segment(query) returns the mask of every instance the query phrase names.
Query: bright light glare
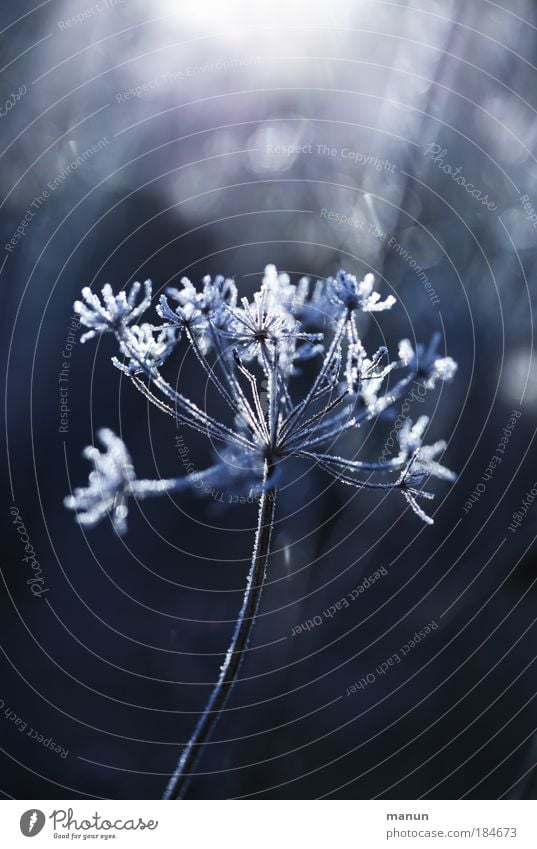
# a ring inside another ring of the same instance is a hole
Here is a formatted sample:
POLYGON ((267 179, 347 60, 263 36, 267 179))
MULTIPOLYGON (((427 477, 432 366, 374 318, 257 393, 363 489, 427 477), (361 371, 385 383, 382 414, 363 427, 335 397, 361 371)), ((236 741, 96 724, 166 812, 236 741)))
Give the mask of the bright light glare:
MULTIPOLYGON (((225 31, 231 33, 238 30, 259 27, 272 27, 286 25, 298 25, 312 23, 312 19, 326 19, 327 15, 332 17, 335 11, 335 7, 339 7, 339 12, 345 11, 344 4, 337 0, 329 4, 324 0, 270 0, 269 4, 253 0, 195 0, 191 2, 178 4, 176 0, 160 0, 161 6, 165 9, 165 13, 176 16, 185 25, 194 29, 212 30, 212 32, 225 31)), ((363 5, 363 0, 351 4, 356 12, 356 6, 363 5)), ((339 18, 341 24, 341 14, 339 18)))

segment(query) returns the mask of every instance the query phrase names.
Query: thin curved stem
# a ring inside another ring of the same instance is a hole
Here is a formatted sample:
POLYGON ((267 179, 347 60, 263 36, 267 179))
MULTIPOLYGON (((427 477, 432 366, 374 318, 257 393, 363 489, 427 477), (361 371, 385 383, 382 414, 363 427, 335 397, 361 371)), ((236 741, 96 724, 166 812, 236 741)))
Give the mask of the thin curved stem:
MULTIPOLYGON (((260 497, 258 521, 252 560, 242 606, 238 616, 233 636, 217 681, 206 706, 188 743, 182 753, 175 771, 171 778, 163 798, 167 800, 183 798, 197 762, 202 753, 204 744, 209 740, 223 708, 237 678, 244 653, 247 648, 254 623, 264 582, 270 547, 270 541, 275 511, 276 489, 265 489, 260 497)), ((269 478, 271 470, 267 464, 265 470, 265 486, 269 478)))

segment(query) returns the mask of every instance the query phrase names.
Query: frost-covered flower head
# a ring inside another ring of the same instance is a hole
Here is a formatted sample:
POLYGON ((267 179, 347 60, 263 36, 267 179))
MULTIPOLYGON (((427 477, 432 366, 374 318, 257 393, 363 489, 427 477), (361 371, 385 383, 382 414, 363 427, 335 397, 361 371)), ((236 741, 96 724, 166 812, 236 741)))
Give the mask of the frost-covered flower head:
POLYGON ((83 454, 93 465, 93 469, 90 473, 87 487, 79 487, 75 489, 73 495, 66 498, 65 503, 68 508, 76 510, 78 522, 89 527, 96 525, 104 516, 109 515, 117 531, 122 534, 126 529, 127 503, 130 492, 130 486, 135 477, 131 458, 125 444, 110 429, 101 429, 98 434, 100 440, 105 450, 101 451, 94 446, 85 447, 83 454))
POLYGON ((208 352, 212 346, 211 330, 226 324, 226 309, 235 306, 237 301, 237 289, 233 280, 219 275, 214 278, 206 274, 202 282, 202 287, 199 291, 186 276, 181 279, 181 289, 170 287, 165 290, 167 295, 161 295, 157 310, 160 317, 181 330, 188 330, 198 342, 204 352, 208 352), (178 305, 174 307, 169 304, 168 297, 178 305))
POLYGON ((436 458, 444 452, 446 448, 445 440, 440 440, 431 445, 424 445, 423 440, 429 421, 428 416, 423 415, 414 423, 407 417, 398 433, 400 450, 398 461, 404 465, 400 476, 399 484, 407 501, 416 514, 428 524, 432 524, 431 518, 425 514, 416 501, 416 497, 431 498, 430 493, 425 493, 420 488, 427 477, 435 477, 452 483, 456 478, 455 474, 450 470, 437 462, 436 458))
POLYGON ((360 310, 365 312, 382 311, 389 309, 396 303, 395 297, 390 295, 383 301, 380 294, 374 290, 375 279, 373 274, 369 273, 361 280, 341 269, 334 278, 328 278, 329 295, 332 301, 343 306, 349 311, 360 310))
POLYGON ((288 275, 278 275, 274 266, 268 266, 259 291, 254 293, 253 301, 249 303, 247 298, 241 299, 241 307, 230 307, 227 324, 220 331, 222 337, 233 344, 242 360, 247 362, 257 357, 262 367, 264 360, 272 361, 275 356, 279 357, 281 368, 286 362, 289 366, 296 360, 322 351, 321 347, 312 351, 311 347, 323 340, 322 334, 305 332, 300 321, 292 312, 298 303, 296 289, 290 282, 288 275))
POLYGON ((128 294, 123 289, 118 295, 114 295, 112 288, 109 284, 105 284, 101 290, 102 298, 92 292, 88 286, 82 290, 82 301, 76 301, 74 305, 75 313, 79 314, 81 323, 91 329, 81 337, 81 343, 107 331, 116 332, 137 320, 148 308, 151 302, 151 280, 146 280, 144 284, 144 296, 137 306, 136 302, 142 286, 139 282, 133 283, 128 294))
POLYGON ((335 446, 343 433, 359 435, 360 426, 395 405, 412 384, 430 388, 455 376, 456 363, 438 352, 440 337, 436 334, 428 347, 418 344, 415 351, 406 339, 399 344, 399 357, 391 361, 387 346, 368 356, 360 335, 360 313, 391 309, 396 299, 391 295, 383 299, 374 289, 374 275, 368 274, 361 280, 345 271, 312 285, 307 277, 294 284, 287 275, 268 265, 258 293, 237 303, 237 287, 231 278, 205 276, 199 289, 183 277, 180 289, 168 289, 160 298, 156 312, 164 324, 133 324, 151 304, 151 284, 146 280, 143 300, 136 306, 140 285, 134 283, 128 295, 103 287, 101 300, 86 288, 75 308, 89 331, 82 340, 110 330, 116 335, 123 360, 113 359, 139 391, 182 426, 198 430, 219 445, 217 462, 204 472, 165 480, 137 480, 126 447, 109 431, 100 432, 107 452, 88 449, 86 455, 94 464, 88 488, 79 488, 66 502, 83 524, 92 525, 109 513, 117 530, 124 532, 128 498, 140 498, 180 489, 230 485, 256 492, 275 488, 290 456, 318 466, 336 480, 359 489, 398 490, 421 520, 432 523, 415 499, 434 497, 420 488, 430 475, 452 482, 454 475, 437 461, 447 445, 442 441, 423 445, 429 419, 422 417, 414 424, 407 421, 399 433, 400 454, 388 463, 340 456, 335 446), (171 356, 184 335, 206 380, 214 386, 229 409, 228 420, 219 420, 193 402, 164 378, 160 368, 171 356), (317 364, 307 389, 298 382, 296 364, 307 357, 317 364), (405 372, 397 381, 391 381, 394 370, 405 372), (322 334, 314 316, 323 316, 322 334))
POLYGON ((129 376, 137 374, 152 372, 161 366, 172 352, 177 342, 178 335, 175 327, 168 327, 156 328, 148 323, 125 328, 125 332, 120 341, 120 350, 126 359, 126 364, 121 363, 116 357, 112 358, 113 364, 129 376))
POLYGON ((437 381, 450 381, 454 376, 457 369, 457 363, 450 357, 440 357, 438 350, 441 338, 440 333, 435 333, 432 338, 427 348, 422 343, 418 343, 415 352, 408 338, 400 341, 399 346, 399 355, 401 362, 415 370, 418 377, 424 380, 424 386, 428 389, 434 389, 437 381))

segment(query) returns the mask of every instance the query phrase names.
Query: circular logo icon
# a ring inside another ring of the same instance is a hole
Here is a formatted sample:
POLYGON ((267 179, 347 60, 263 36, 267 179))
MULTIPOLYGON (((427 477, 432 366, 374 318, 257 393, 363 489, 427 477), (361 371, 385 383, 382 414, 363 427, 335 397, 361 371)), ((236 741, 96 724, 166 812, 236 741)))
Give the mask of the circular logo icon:
POLYGON ((30 809, 22 814, 20 821, 20 828, 23 835, 27 837, 33 837, 40 833, 44 826, 46 821, 45 814, 41 811, 37 809, 30 809))

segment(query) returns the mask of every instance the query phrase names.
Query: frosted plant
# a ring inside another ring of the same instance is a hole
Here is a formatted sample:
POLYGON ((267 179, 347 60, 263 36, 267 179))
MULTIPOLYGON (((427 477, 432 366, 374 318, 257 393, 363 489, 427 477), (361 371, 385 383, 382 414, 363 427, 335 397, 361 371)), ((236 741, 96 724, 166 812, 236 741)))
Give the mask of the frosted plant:
POLYGON ((220 445, 217 461, 205 471, 175 479, 138 480, 125 444, 108 429, 98 433, 106 451, 86 447, 85 456, 94 464, 87 487, 75 489, 65 502, 84 526, 93 526, 108 514, 117 533, 125 533, 129 501, 201 486, 234 486, 259 499, 258 525, 242 608, 215 687, 164 795, 166 799, 182 798, 204 743, 208 740, 236 677, 253 626, 266 571, 278 488, 288 457, 298 458, 323 470, 337 481, 359 490, 370 489, 399 493, 419 519, 431 525, 433 521, 417 501, 435 497, 421 487, 430 476, 453 482, 455 475, 437 461, 447 445, 442 441, 423 445, 429 418, 423 416, 414 424, 407 419, 399 432, 399 453, 387 463, 341 456, 336 446, 342 434, 356 434, 362 425, 376 418, 395 404, 412 384, 433 388, 438 381, 450 380, 456 372, 456 362, 438 352, 440 337, 436 333, 428 347, 400 341, 397 358, 390 362, 386 346, 368 356, 359 337, 360 313, 390 310, 396 298, 377 294, 372 273, 360 280, 344 271, 314 285, 305 277, 295 284, 268 265, 261 286, 251 302, 239 301, 233 279, 204 277, 200 290, 184 277, 179 288, 170 288, 160 298, 156 308, 161 324, 135 323, 151 305, 151 281, 145 281, 142 300, 139 282, 116 296, 108 285, 102 289, 102 299, 85 287, 74 308, 89 331, 82 337, 83 341, 105 332, 115 333, 123 359, 113 358, 113 362, 145 397, 182 426, 202 432, 220 445), (204 374, 229 407, 229 422, 220 421, 175 389, 162 374, 161 368, 183 337, 190 345, 204 374), (318 363, 308 389, 297 396, 296 386, 307 359, 318 363), (397 370, 403 374, 388 387, 388 377, 397 370))

